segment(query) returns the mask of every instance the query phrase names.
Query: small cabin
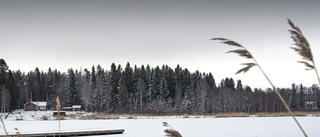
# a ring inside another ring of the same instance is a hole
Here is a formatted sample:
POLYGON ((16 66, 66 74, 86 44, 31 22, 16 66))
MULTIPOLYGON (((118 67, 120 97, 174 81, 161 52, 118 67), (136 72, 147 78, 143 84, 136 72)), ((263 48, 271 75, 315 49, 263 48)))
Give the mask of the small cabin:
POLYGON ((24 104, 24 110, 27 111, 37 111, 35 110, 46 111, 47 109, 47 102, 32 102, 32 100, 30 100, 30 101, 24 104))

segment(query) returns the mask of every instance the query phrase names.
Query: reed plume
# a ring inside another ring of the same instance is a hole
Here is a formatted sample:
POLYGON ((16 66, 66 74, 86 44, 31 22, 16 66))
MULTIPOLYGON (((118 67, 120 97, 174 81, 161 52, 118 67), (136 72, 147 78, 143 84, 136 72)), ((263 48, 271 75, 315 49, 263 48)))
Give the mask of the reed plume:
POLYGON ((243 63, 241 64, 246 66, 235 73, 238 74, 242 72, 245 73, 250 70, 253 66, 257 66, 263 74, 270 84, 286 108, 287 110, 293 118, 305 136, 306 137, 307 137, 307 135, 298 121, 295 117, 294 115, 281 95, 278 91, 277 89, 266 74, 256 60, 252 55, 245 47, 238 43, 234 41, 224 38, 213 38, 210 40, 215 40, 222 41, 220 42, 231 46, 234 46, 240 48, 238 49, 229 51, 226 53, 235 53, 242 57, 244 57, 248 59, 252 59, 254 61, 250 63, 243 63))
POLYGON ((290 19, 286 19, 288 20, 288 24, 290 25, 291 29, 287 30, 290 32, 292 40, 294 41, 294 47, 290 47, 295 51, 301 56, 303 61, 298 61, 298 62, 303 64, 306 66, 306 70, 315 70, 319 85, 320 85, 320 80, 318 72, 316 68, 315 64, 311 50, 310 46, 307 40, 303 35, 301 31, 298 26, 296 26, 290 19))
POLYGON ((167 129, 163 131, 166 133, 166 136, 171 137, 182 137, 182 135, 170 125, 166 122, 163 122, 163 126, 165 127, 169 127, 171 129, 167 129))

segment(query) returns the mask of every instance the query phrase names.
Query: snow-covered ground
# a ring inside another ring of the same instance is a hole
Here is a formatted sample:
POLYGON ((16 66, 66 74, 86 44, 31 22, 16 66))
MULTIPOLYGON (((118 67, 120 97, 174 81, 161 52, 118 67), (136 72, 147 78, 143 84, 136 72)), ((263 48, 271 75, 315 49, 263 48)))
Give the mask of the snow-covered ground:
MULTIPOLYGON (((139 117, 136 119, 130 119, 124 118, 108 120, 61 120, 61 131, 83 130, 106 129, 125 129, 124 134, 114 135, 103 135, 110 137, 164 137, 165 135, 164 130, 167 128, 162 126, 162 122, 166 122, 181 133, 185 137, 302 137, 304 136, 294 121, 291 117, 256 117, 234 118, 194 117, 186 118, 171 116, 173 117, 139 117)), ((15 128, 19 129, 21 133, 58 131, 58 121, 51 116, 52 112, 37 111, 35 116, 35 112, 22 112, 19 114, 10 115, 8 119, 4 120, 8 132, 13 133, 17 132, 15 128), (50 116, 49 120, 41 120, 42 115, 50 116), (22 116, 24 120, 16 120, 16 118, 22 116)), ((297 118, 305 130, 309 137, 320 137, 320 117, 299 117, 297 118)), ((0 129, 0 135, 4 135, 4 131, 0 129)))

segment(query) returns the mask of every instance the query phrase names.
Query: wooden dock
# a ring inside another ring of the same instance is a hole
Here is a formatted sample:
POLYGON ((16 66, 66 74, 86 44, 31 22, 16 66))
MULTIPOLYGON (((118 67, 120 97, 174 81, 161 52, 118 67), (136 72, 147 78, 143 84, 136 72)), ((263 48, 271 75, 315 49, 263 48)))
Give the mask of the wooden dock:
MULTIPOLYGON (((41 133, 30 133, 24 134, 24 133, 17 135, 18 134, 13 135, 9 135, 9 137, 61 137, 78 136, 83 136, 100 135, 105 135, 118 134, 122 134, 124 131, 124 129, 116 129, 114 130, 100 130, 82 131, 63 131, 59 132, 41 133)), ((0 137, 8 137, 5 135, 0 135, 0 137)))

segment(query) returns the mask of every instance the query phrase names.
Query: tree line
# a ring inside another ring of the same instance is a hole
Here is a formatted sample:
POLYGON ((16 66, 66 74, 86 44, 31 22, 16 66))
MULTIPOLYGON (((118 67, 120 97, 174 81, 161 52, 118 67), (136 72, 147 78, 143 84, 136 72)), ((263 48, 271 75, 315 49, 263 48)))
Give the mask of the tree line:
MULTIPOLYGON (((131 114, 135 113, 148 114, 208 114, 232 112, 245 112, 249 113, 264 112, 277 112, 286 111, 280 100, 271 88, 263 89, 253 88, 242 84, 241 80, 235 80, 232 78, 225 78, 217 85, 213 75, 210 73, 202 73, 198 71, 190 72, 187 68, 183 68, 178 65, 173 69, 166 65, 158 66, 152 69, 149 65, 138 67, 136 65, 132 67, 129 61, 123 69, 121 65, 112 64, 109 70, 102 68, 100 65, 94 66, 90 69, 79 70, 75 70, 71 68, 66 72, 61 72, 55 69, 50 68, 45 72, 38 69, 26 73, 19 70, 15 71, 10 70, 5 61, 1 58, 0 63, 0 70, 1 112, 24 108, 24 104, 32 99, 32 101, 46 101, 48 110, 55 110, 56 97, 59 96, 62 107, 69 107, 73 105, 81 105, 83 110, 90 112, 131 114)), ((293 111, 304 111, 319 110, 320 106, 320 88, 316 84, 309 87, 301 85, 292 84, 291 88, 278 88, 280 93, 293 111)))

